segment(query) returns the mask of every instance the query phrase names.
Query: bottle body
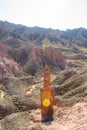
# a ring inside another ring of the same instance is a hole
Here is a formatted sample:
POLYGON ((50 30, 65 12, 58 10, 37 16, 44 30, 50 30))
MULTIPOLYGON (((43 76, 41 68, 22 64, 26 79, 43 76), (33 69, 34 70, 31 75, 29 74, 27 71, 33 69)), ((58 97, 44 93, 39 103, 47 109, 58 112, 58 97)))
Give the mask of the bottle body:
POLYGON ((53 120, 53 105, 55 105, 54 92, 54 91, 50 86, 50 70, 48 66, 46 64, 44 74, 44 85, 42 89, 41 90, 41 109, 42 121, 49 121, 53 120))

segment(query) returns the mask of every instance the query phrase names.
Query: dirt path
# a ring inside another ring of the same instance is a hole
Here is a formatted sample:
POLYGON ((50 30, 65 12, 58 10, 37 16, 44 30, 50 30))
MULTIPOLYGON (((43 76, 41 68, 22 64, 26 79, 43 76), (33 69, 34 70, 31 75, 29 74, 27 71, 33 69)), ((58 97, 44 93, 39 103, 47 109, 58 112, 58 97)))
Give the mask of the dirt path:
MULTIPOLYGON (((27 94, 27 95, 32 93, 35 89, 35 88, 39 88, 43 87, 43 78, 41 78, 41 82, 34 85, 31 85, 31 89, 25 93, 27 94)), ((51 83, 54 79, 55 81, 56 76, 57 75, 51 74, 50 81, 51 83)))

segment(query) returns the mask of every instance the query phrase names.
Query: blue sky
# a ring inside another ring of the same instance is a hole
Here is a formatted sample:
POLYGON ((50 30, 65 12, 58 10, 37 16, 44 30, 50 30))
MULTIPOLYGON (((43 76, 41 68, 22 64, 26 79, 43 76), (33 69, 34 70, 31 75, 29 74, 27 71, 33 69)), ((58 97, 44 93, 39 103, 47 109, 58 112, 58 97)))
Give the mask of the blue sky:
POLYGON ((36 26, 48 28, 51 28, 63 30, 76 28, 81 27, 87 28, 87 0, 0 0, 0 20, 7 21, 18 24, 21 24, 29 26, 36 26))

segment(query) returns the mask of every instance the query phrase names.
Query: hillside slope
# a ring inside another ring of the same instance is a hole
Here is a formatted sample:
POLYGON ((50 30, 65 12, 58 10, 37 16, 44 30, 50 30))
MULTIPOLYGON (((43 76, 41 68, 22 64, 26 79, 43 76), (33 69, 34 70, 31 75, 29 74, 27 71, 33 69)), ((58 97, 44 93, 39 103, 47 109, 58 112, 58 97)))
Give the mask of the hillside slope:
MULTIPOLYGON (((65 60, 62 61, 59 59, 66 59, 69 66, 74 66, 83 64, 79 61, 81 61, 81 58, 85 63, 87 60, 87 29, 83 28, 81 28, 70 30, 63 31, 59 30, 58 29, 54 30, 50 28, 49 29, 37 27, 27 27, 23 25, 18 25, 10 23, 6 21, 5 22, 1 21, 0 22, 0 47, 6 51, 6 54, 8 51, 10 55, 18 64, 23 65, 21 64, 26 64, 24 67, 24 71, 27 71, 32 74, 34 72, 29 72, 29 67, 30 62, 35 64, 39 64, 40 67, 43 61, 45 61, 47 65, 51 64, 54 68, 57 64, 57 68, 58 67, 61 69, 65 68, 65 60), (46 56, 42 51, 46 49, 46 56), (62 55, 59 57, 60 50, 62 53, 62 55), (34 60, 35 58, 34 54, 37 57, 35 61, 34 60), (52 55, 55 55, 54 58, 52 58, 52 55), (49 53, 49 55, 47 51, 51 51, 49 53), (62 63, 63 61, 64 61, 63 66, 62 63), (29 49, 29 48, 33 48, 34 49, 29 49), (37 60, 38 60, 39 63, 37 63, 37 60), (55 57, 55 60, 52 60, 54 59, 55 57), (3 44, 3 48, 2 47, 3 44), (50 48, 51 46, 51 50, 50 48), (45 48, 49 48, 47 49, 45 48), (57 50, 58 48, 58 52, 57 50), (56 49, 56 53, 55 51, 56 49), (32 51, 32 53, 30 52, 32 51), (49 57, 50 55, 50 59, 49 57), (52 49, 53 48, 55 49, 52 49), (30 54, 31 53, 31 56, 30 54), (63 55, 63 58, 62 56, 63 55), (47 60, 44 60, 45 59, 47 60), (54 62, 55 61, 55 64, 54 62)), ((32 70, 32 67, 35 68, 32 66, 30 67, 32 70)), ((34 71, 36 72, 36 68, 34 71)), ((36 66, 38 65, 34 65, 36 66)))
POLYGON ((30 28, 32 27, 27 27, 22 25, 18 25, 7 22, 0 21, 0 130, 26 130, 57 130, 59 127, 59 130, 87 130, 87 29, 81 28, 70 30, 63 31, 36 27, 30 28), (40 98, 40 90, 43 86, 43 79, 44 65, 47 64, 51 70, 51 86, 55 92, 56 106, 54 106, 53 118, 54 120, 50 122, 44 122, 46 123, 39 122, 41 117, 41 113, 40 106, 41 103, 40 98))

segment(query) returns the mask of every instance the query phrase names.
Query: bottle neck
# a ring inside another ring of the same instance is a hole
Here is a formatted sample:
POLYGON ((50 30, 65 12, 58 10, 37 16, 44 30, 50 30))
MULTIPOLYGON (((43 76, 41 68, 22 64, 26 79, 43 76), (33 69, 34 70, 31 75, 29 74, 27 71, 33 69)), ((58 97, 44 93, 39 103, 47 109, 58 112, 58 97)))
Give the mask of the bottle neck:
POLYGON ((46 64, 44 72, 44 87, 46 88, 50 88, 50 70, 48 66, 46 64))

